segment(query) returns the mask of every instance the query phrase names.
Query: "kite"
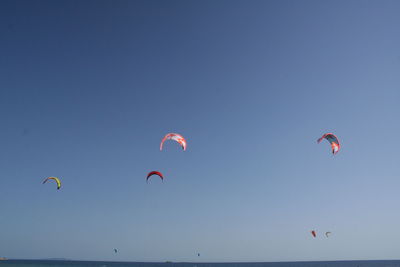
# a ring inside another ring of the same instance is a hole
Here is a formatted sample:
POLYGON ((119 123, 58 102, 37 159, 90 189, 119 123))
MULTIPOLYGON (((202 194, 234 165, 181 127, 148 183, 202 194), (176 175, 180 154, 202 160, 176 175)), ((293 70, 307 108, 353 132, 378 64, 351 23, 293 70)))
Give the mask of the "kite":
POLYGON ((149 178, 153 175, 157 175, 161 178, 162 182, 164 178, 161 172, 155 171, 151 171, 153 172, 148 173, 146 180, 146 182, 147 182, 149 178))
POLYGON ((315 239, 316 236, 316 232, 313 230, 312 229, 311 233, 315 239))
POLYGON ((56 177, 49 177, 45 179, 42 184, 44 184, 49 180, 55 180, 57 184, 57 189, 58 191, 61 187, 61 183, 60 180, 56 177))
POLYGON ((327 238, 328 238, 331 233, 332 232, 326 232, 325 234, 327 238))
POLYGON ((173 140, 179 143, 185 152, 187 144, 186 141, 182 135, 175 133, 169 133, 165 135, 161 142, 160 147, 160 151, 162 151, 163 145, 166 140, 173 140))
POLYGON ((320 138, 316 141, 319 143, 324 139, 325 139, 330 143, 332 148, 332 152, 334 155, 338 153, 340 149, 340 144, 338 139, 334 134, 330 133, 326 133, 320 138))

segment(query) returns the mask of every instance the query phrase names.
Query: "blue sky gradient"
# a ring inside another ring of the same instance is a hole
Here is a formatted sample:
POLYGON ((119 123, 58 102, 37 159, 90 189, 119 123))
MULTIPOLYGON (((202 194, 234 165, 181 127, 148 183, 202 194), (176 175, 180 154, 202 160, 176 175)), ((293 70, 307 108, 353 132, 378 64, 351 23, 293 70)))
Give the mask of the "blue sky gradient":
POLYGON ((163 261, 273 261, 371 259, 398 259, 400 180, 397 134, 400 130, 400 1, 224 1, 0 1, 0 141, 0 255, 12 258, 65 258, 90 260, 163 261), (159 143, 167 132, 178 132, 187 138, 188 146, 184 153, 174 142, 167 142, 163 151, 159 152, 159 143), (342 142, 342 150, 334 157, 326 141, 318 145, 316 141, 324 132, 334 132, 342 142), (62 178, 63 188, 57 192, 55 184, 40 184, 48 175, 62 178), (146 185, 146 174, 153 170, 163 171, 165 182, 153 179, 146 185), (329 240, 322 235, 325 231, 333 232, 329 240), (314 228, 319 238, 313 239, 310 232, 314 228))

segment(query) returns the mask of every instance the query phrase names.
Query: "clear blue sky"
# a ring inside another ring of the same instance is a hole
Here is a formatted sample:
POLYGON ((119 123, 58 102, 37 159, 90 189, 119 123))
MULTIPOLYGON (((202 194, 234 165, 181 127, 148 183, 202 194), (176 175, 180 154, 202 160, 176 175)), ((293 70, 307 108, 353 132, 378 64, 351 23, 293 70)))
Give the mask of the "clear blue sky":
POLYGON ((400 130, 400 1, 395 1, 345 1, 0 1, 0 255, 12 258, 65 258, 91 260, 162 261, 270 261, 368 259, 399 259, 400 190, 399 145, 396 135, 400 130), (179 132, 187 138, 188 147, 185 153, 174 142, 167 142, 164 152, 159 151, 159 142, 167 132, 179 132), (327 142, 318 145, 316 141, 324 132, 334 132, 342 142, 342 150, 333 157, 327 142), (40 184, 48 175, 62 178, 63 188, 57 192, 55 184, 40 184), (147 185, 144 176, 154 169, 164 173, 165 182, 153 178, 147 185), (319 233, 317 240, 310 237, 312 228, 319 233), (322 235, 325 231, 333 232, 329 240, 322 235), (119 253, 114 255, 113 248, 119 248, 119 253))

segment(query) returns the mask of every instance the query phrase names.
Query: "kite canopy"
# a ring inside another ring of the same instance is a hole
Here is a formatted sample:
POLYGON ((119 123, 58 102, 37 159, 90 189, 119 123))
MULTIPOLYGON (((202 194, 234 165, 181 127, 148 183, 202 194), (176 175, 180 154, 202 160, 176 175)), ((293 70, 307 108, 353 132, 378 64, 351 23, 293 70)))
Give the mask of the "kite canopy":
POLYGON ((332 232, 326 232, 325 234, 327 238, 328 238, 331 233, 332 232))
POLYGON ((42 184, 45 184, 48 180, 52 180, 56 181, 57 185, 57 189, 58 191, 61 187, 61 183, 59 179, 60 178, 54 177, 49 177, 45 179, 42 184))
POLYGON ((187 144, 186 141, 182 135, 175 133, 169 133, 165 135, 161 142, 160 147, 160 151, 162 150, 164 142, 167 140, 173 140, 179 143, 185 152, 187 144))
POLYGON ((164 178, 161 172, 155 171, 151 171, 153 172, 148 173, 146 180, 146 182, 147 182, 149 178, 153 175, 158 175, 161 179, 162 181, 164 178))
POLYGON ((338 153, 340 149, 340 144, 338 139, 334 134, 330 133, 326 133, 320 138, 316 141, 319 143, 324 139, 325 139, 330 143, 332 148, 332 152, 334 155, 338 153))
POLYGON ((114 249, 114 253, 117 253, 119 251, 116 249, 114 249))
POLYGON ((312 230, 311 233, 315 239, 316 236, 316 231, 314 230, 312 230))

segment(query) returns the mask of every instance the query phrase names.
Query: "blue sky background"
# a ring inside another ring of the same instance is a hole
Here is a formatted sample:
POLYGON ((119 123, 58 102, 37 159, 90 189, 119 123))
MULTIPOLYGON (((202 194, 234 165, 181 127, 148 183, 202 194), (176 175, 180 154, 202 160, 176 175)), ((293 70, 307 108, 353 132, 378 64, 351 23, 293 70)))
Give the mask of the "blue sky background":
POLYGON ((10 258, 63 258, 91 260, 162 261, 273 261, 371 259, 399 259, 400 190, 399 145, 396 136, 400 129, 400 1, 349 1, 1 1, 0 6, 0 254, 10 258), (167 132, 178 132, 187 138, 188 148, 184 153, 175 142, 167 142, 164 151, 159 151, 160 140, 167 132), (317 145, 316 141, 324 132, 334 132, 341 140, 342 150, 332 157, 328 142, 317 145), (153 179, 146 185, 145 175, 154 169, 164 173, 165 181, 153 179), (57 192, 55 184, 40 184, 48 176, 59 176, 64 186, 57 192), (319 236, 314 240, 309 232, 314 228, 319 236), (322 235, 325 231, 333 232, 329 240, 322 235))

